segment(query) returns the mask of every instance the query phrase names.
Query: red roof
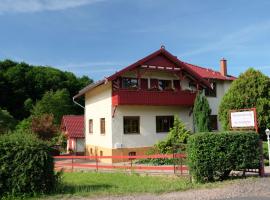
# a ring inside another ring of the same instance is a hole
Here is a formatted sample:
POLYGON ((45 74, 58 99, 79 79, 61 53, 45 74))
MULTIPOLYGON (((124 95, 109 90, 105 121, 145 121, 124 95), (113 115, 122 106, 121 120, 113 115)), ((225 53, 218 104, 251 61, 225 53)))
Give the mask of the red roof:
POLYGON ((84 138, 84 116, 82 115, 66 115, 62 117, 61 128, 63 131, 64 129, 69 138, 84 138))
POLYGON ((210 82, 205 79, 233 80, 237 78, 230 76, 224 76, 219 72, 209 69, 193 65, 192 64, 186 63, 180 60, 169 52, 163 47, 161 47, 161 48, 153 53, 134 63, 110 76, 109 77, 95 83, 91 84, 80 90, 78 94, 73 97, 74 99, 84 94, 88 91, 92 89, 115 79, 119 76, 126 72, 134 69, 144 64, 148 64, 152 62, 159 62, 160 66, 173 64, 178 68, 179 68, 184 71, 188 74, 192 75, 198 82, 201 86, 206 87, 211 87, 210 82), (164 59, 165 57, 166 61, 164 59))
POLYGON ((235 80, 236 78, 236 77, 228 75, 227 76, 223 76, 220 72, 212 70, 213 69, 205 68, 191 64, 187 63, 184 63, 193 70, 195 71, 203 77, 203 78, 207 79, 211 79, 228 80, 235 80))

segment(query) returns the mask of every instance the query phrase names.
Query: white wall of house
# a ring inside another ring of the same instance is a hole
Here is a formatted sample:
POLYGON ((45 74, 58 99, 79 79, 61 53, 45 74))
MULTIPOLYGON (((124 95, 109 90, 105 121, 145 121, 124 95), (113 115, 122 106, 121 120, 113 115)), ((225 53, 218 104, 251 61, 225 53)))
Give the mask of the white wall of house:
POLYGON ((153 146, 157 141, 161 140, 166 137, 167 133, 156 133, 156 116, 164 116, 175 115, 179 116, 186 125, 187 128, 191 130, 193 129, 192 116, 189 117, 190 107, 184 107, 162 106, 118 106, 113 119, 112 120, 112 125, 113 137, 112 139, 113 147, 116 143, 123 144, 124 149, 126 147, 132 148, 135 147, 146 147, 153 146), (124 116, 140 116, 140 134, 124 134, 123 121, 124 116))
MULTIPOLYGON (((216 81, 216 97, 207 97, 211 110, 211 115, 218 115, 219 106, 224 95, 227 91, 229 88, 232 81, 216 81)), ((220 121, 218 121, 218 130, 221 130, 222 126, 220 121)))
POLYGON ((100 86, 86 93, 85 100, 85 135, 86 145, 92 144, 93 145, 97 145, 99 146, 111 148, 112 144, 112 98, 111 100, 112 91, 111 82, 108 83, 100 86), (105 118, 105 134, 101 134, 100 131, 100 118, 105 118), (89 119, 93 119, 93 133, 89 133, 89 119))

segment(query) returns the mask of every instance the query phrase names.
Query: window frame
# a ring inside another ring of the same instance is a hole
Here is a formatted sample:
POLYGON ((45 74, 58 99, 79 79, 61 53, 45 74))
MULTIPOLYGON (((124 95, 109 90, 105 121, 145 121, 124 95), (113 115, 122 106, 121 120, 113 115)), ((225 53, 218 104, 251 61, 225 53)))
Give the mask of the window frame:
POLYGON ((208 97, 217 97, 217 83, 215 82, 210 83, 213 84, 213 89, 207 88, 205 90, 205 96, 208 97))
POLYGON ((174 115, 163 115, 161 116, 156 116, 156 133, 168 133, 170 129, 171 128, 173 127, 174 121, 174 115), (168 123, 172 123, 168 125, 172 127, 167 127, 169 128, 165 130, 164 131, 164 126, 162 130, 162 127, 161 129, 162 125, 159 125, 161 127, 158 127, 158 123, 161 121, 159 120, 164 120, 164 118, 168 118, 167 119, 172 121, 168 123))
POLYGON ((93 119, 89 119, 88 122, 88 127, 89 125, 88 130, 89 134, 93 134, 93 119), (91 123, 90 124, 90 122, 91 122, 91 123))
POLYGON ((173 85, 172 80, 162 79, 158 79, 158 86, 159 90, 164 91, 173 89, 173 85), (167 88, 165 83, 164 88, 162 87, 160 83, 164 83, 162 82, 166 83, 167 81, 168 85, 167 88))
POLYGON ((100 118, 100 133, 101 135, 105 135, 106 133, 106 122, 105 118, 100 118))
POLYGON ((140 134, 140 116, 123 116, 123 133, 127 135, 131 135, 134 134, 136 135, 140 134), (137 132, 131 132, 133 131, 129 132, 127 131, 126 128, 127 125, 125 125, 126 120, 131 120, 129 119, 134 120, 138 120, 138 126, 137 124, 138 128, 137 126, 137 132))
POLYGON ((139 86, 139 80, 137 78, 129 77, 122 77, 122 89, 137 89, 139 86), (127 86, 125 83, 126 80, 130 81, 129 85, 130 83, 130 86, 129 87, 125 87, 127 86), (132 86, 132 80, 136 80, 136 84, 132 86))

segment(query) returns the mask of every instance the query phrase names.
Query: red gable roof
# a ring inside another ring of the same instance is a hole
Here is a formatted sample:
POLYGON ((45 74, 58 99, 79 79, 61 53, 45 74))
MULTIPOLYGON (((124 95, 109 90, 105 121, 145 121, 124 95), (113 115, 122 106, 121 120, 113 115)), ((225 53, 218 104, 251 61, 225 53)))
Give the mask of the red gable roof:
POLYGON ((236 77, 228 75, 229 76, 223 76, 220 72, 212 70, 213 69, 205 68, 191 64, 187 63, 185 63, 186 65, 198 73, 204 78, 206 79, 210 79, 227 80, 235 80, 236 78, 236 77))
POLYGON ((150 64, 147 62, 153 63, 155 59, 159 58, 159 63, 160 61, 160 56, 162 56, 167 59, 167 62, 165 62, 163 58, 162 63, 166 65, 169 63, 172 63, 179 68, 190 74, 197 79, 199 83, 205 87, 211 87, 210 83, 209 82, 205 80, 195 71, 189 67, 183 62, 181 61, 175 56, 170 53, 163 47, 160 48, 160 49, 149 55, 138 61, 123 69, 107 78, 110 81, 114 80, 116 78, 126 72, 136 68, 141 65, 146 64, 150 64))
POLYGON ((74 99, 82 95, 88 91, 105 83, 108 81, 111 81, 122 75, 124 73, 146 64, 147 65, 154 65, 157 63, 161 66, 167 67, 171 67, 172 65, 190 75, 196 79, 201 86, 210 88, 211 86, 210 82, 205 79, 233 80, 237 78, 230 76, 222 76, 220 72, 216 72, 216 71, 204 68, 187 63, 183 62, 169 52, 163 47, 160 48, 160 49, 138 61, 121 70, 110 76, 109 77, 95 83, 87 86, 81 90, 80 90, 78 94, 73 97, 73 99, 74 99))
POLYGON ((84 138, 84 116, 82 115, 66 115, 62 117, 61 128, 63 131, 64 129, 69 138, 84 138))

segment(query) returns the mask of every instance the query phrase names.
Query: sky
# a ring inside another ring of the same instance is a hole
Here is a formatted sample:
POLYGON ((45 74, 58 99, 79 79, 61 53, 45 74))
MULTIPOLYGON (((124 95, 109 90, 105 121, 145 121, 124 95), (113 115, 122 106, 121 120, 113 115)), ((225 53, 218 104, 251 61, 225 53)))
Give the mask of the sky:
POLYGON ((53 66, 65 71, 70 71, 79 76, 86 75, 95 80, 101 79, 142 58, 159 49, 164 44, 166 49, 183 61, 219 71, 219 62, 220 58, 226 58, 228 63, 228 73, 237 76, 242 73, 250 67, 260 70, 266 75, 270 76, 270 0, 251 1, 247 0, 228 0, 224 1, 208 0, 201 1, 197 0, 0 0, 0 60, 11 59, 19 62, 23 61, 35 65, 53 66))

